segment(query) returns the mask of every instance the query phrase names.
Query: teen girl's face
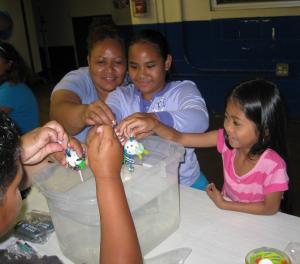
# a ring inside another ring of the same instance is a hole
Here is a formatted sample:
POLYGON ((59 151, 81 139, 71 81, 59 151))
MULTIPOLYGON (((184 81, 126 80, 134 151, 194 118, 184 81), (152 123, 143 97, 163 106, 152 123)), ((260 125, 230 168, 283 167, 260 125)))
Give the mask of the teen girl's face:
POLYGON ((248 119, 244 113, 239 103, 230 99, 227 103, 224 122, 224 128, 228 136, 228 140, 231 147, 237 149, 244 151, 248 153, 252 146, 258 141, 259 133, 255 124, 255 123, 248 119))
POLYGON ((0 204, 0 236, 6 233, 14 222, 14 221, 19 213, 21 208, 22 201, 20 192, 19 187, 22 177, 23 173, 23 169, 21 165, 19 165, 19 168, 17 174, 12 182, 7 189, 7 190, 0 204))
POLYGON ((116 40, 108 38, 95 44, 93 48, 88 57, 88 61, 90 74, 94 84, 97 90, 99 97, 104 100, 108 94, 108 93, 112 91, 123 82, 126 70, 126 60, 123 48, 121 44, 116 40))
POLYGON ((143 96, 147 100, 151 100, 153 95, 163 89, 165 85, 166 73, 170 69, 172 58, 169 54, 166 60, 163 59, 153 44, 149 43, 136 43, 131 45, 129 49, 128 60, 128 67, 129 75, 134 84, 135 84, 136 88, 140 90, 143 96))

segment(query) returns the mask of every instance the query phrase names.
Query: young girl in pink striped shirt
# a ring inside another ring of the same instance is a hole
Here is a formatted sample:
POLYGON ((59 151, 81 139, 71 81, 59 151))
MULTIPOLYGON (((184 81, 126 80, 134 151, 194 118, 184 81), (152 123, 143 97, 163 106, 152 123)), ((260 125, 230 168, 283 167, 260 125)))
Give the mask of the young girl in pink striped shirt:
POLYGON ((273 83, 263 80, 252 80, 240 84, 232 90, 226 100, 226 107, 224 123, 225 128, 205 133, 181 133, 158 122, 146 122, 142 120, 137 120, 133 123, 123 123, 122 129, 125 134, 134 133, 140 133, 144 130, 152 130, 161 137, 177 142, 187 147, 211 147, 216 146, 222 156, 224 171, 224 185, 221 193, 213 183, 209 184, 206 191, 209 196, 219 208, 223 209, 263 215, 270 215, 275 213, 279 210, 283 192, 288 189, 288 178, 285 161, 287 152, 285 139, 286 123, 284 107, 277 87, 273 83))

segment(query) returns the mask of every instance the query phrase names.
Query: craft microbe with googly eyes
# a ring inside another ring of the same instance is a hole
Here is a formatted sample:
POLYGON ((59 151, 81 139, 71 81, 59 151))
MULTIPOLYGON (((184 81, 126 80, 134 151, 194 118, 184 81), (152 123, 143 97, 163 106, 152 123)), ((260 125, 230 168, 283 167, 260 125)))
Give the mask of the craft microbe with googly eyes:
POLYGON ((68 147, 65 151, 66 156, 66 160, 69 167, 75 170, 81 170, 85 168, 86 166, 84 159, 80 158, 75 151, 69 148, 68 147))
POLYGON ((145 155, 149 154, 149 150, 145 149, 143 144, 139 142, 133 137, 129 137, 129 138, 124 145, 124 152, 123 159, 124 163, 127 167, 130 172, 133 172, 134 170, 134 156, 138 156, 139 159, 142 159, 143 155, 145 155))

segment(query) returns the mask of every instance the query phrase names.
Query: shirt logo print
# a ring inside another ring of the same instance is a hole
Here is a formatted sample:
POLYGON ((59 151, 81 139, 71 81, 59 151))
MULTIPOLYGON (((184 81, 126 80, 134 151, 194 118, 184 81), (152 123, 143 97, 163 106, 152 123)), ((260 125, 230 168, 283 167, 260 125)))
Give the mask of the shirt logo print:
POLYGON ((152 112, 159 112, 164 111, 164 110, 166 106, 166 98, 164 97, 160 97, 162 98, 159 98, 155 104, 154 104, 152 108, 152 112))

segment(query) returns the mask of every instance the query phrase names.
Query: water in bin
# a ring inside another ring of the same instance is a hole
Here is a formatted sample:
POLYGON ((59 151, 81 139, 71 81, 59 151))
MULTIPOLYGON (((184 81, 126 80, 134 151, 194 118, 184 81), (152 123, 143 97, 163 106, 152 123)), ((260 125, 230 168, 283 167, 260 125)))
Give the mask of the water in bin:
MULTIPOLYGON (((142 141, 146 149, 150 150, 150 154, 144 156, 142 161, 138 161, 133 173, 128 172, 126 166, 122 167, 121 175, 124 185, 127 198, 137 232, 143 255, 146 254, 176 230, 179 225, 178 165, 183 160, 184 148, 178 144, 161 139, 155 136, 151 136, 142 141)), ((65 256, 75 263, 98 263, 99 257, 100 231, 100 223, 95 188, 95 182, 91 171, 87 168, 82 171, 84 182, 81 182, 77 172, 58 165, 51 164, 44 170, 33 176, 34 182, 47 199, 50 212, 55 228, 60 247, 65 256)))

